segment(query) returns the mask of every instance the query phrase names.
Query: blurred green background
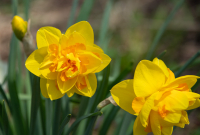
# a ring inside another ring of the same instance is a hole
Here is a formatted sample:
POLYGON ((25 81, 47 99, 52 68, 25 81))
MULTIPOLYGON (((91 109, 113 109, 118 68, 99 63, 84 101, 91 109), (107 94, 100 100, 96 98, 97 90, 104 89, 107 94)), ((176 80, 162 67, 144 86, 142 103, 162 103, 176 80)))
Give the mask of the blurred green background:
MULTIPOLYGON (((69 26, 80 20, 87 20, 93 28, 95 37, 95 43, 103 48, 105 52, 112 58, 111 67, 111 75, 109 79, 111 83, 132 61, 133 63, 132 72, 127 75, 125 79, 134 77, 134 68, 140 60, 145 58, 150 47, 155 41, 156 35, 163 24, 170 15, 177 3, 183 2, 174 14, 173 18, 172 18, 158 41, 152 58, 157 56, 165 50, 167 50, 166 54, 161 58, 171 70, 175 72, 187 61, 200 50, 200 0, 144 0, 73 0, 18 0, 17 10, 17 14, 26 20, 29 18, 31 19, 31 25, 30 29, 34 39, 35 40, 37 30, 44 26, 52 26, 58 28, 64 33, 69 26)), ((6 76, 9 54, 9 49, 12 32, 11 21, 16 8, 12 5, 17 0, 0 0, 0 84, 2 84, 6 76)), ((117 108, 114 113, 108 112, 113 110, 113 105, 109 105, 102 110, 104 114, 97 120, 93 134, 94 135, 101 134, 101 127, 107 117, 113 117, 108 115, 114 114, 114 119, 111 123, 107 134, 110 135, 116 134, 121 135, 125 135, 124 130, 125 125, 126 122, 128 126, 126 134, 131 133, 134 120, 134 117, 117 108)), ((200 135, 200 109, 196 109, 190 113, 189 117, 190 121, 190 125, 187 125, 184 129, 176 128, 174 130, 173 135, 200 135)), ((200 70, 200 58, 198 58, 181 74, 197 74, 200 70)), ((18 62, 19 68, 23 75, 23 79, 26 78, 24 63, 25 59, 22 46, 19 42, 21 53, 17 56, 23 59, 20 65, 18 62)), ((72 102, 70 105, 72 116, 69 125, 74 122, 78 112, 78 104, 72 102)), ((25 100, 30 101, 30 95, 22 95, 27 92, 24 90, 19 97, 22 102, 25 100)), ((6 83, 2 86, 7 93, 8 90, 6 83)), ((199 87, 196 92, 200 93, 199 87)), ((101 73, 98 77, 101 79, 101 73)))

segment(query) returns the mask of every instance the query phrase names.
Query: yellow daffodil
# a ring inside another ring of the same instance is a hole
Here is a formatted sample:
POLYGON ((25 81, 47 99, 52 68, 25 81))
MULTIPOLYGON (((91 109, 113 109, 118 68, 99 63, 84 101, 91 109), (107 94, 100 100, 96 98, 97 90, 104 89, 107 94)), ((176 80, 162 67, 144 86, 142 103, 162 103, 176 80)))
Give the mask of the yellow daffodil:
POLYGON ((25 35, 27 31, 27 22, 25 21, 20 17, 16 15, 16 16, 13 17, 12 23, 12 27, 13 31, 18 39, 22 41, 22 40, 25 35))
POLYGON ((89 23, 85 21, 83 21, 73 25, 67 30, 65 34, 61 34, 60 30, 52 27, 43 27, 39 29, 36 36, 37 40, 37 45, 38 49, 33 52, 27 59, 25 64, 28 70, 34 74, 40 77, 40 84, 41 92, 44 97, 49 98, 53 100, 60 98, 66 93, 70 97, 75 93, 85 96, 92 97, 96 90, 97 84, 95 73, 99 72, 105 68, 111 61, 110 57, 105 54, 101 48, 94 44, 94 37, 93 30, 89 23))
POLYGON ((134 79, 126 80, 119 83, 112 88, 111 91, 112 96, 115 101, 121 108, 130 113, 137 116, 133 127, 134 135, 146 135, 150 132, 153 132, 154 135, 171 135, 173 130, 173 126, 178 126, 182 128, 187 124, 189 124, 189 122, 186 110, 194 109, 200 106, 200 95, 191 91, 191 88, 196 82, 199 77, 198 76, 190 75, 183 76, 176 78, 174 74, 170 69, 166 67, 165 63, 157 58, 152 61, 144 60, 140 61, 135 70, 134 79))

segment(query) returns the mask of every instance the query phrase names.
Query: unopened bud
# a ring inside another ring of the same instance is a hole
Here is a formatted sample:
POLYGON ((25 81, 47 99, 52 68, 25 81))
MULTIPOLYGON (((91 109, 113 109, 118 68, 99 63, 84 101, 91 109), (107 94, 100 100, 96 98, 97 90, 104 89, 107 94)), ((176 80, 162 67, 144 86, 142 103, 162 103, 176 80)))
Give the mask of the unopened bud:
POLYGON ((18 16, 14 16, 12 22, 12 28, 17 38, 22 41, 22 40, 24 37, 27 31, 27 22, 22 19, 22 18, 18 16))

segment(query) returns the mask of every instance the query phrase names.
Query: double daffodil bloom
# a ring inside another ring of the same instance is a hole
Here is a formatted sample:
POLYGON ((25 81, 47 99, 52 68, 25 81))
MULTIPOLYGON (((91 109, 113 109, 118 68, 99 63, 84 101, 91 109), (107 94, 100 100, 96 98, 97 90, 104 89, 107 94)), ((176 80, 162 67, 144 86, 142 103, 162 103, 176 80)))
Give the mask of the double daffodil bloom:
POLYGON ((37 45, 38 49, 33 52, 27 59, 25 64, 27 69, 35 75, 40 77, 40 84, 41 92, 44 97, 49 98, 53 100, 60 98, 66 93, 70 97, 75 93, 85 96, 92 97, 96 90, 97 84, 95 73, 99 72, 105 68, 111 61, 110 57, 105 54, 101 48, 94 44, 94 37, 93 30, 89 23, 85 21, 83 21, 73 25, 67 30, 65 34, 61 34, 60 30, 52 27, 43 27, 39 29, 36 36, 37 40, 37 45))
POLYGON ((150 132, 153 132, 154 135, 171 135, 173 130, 173 126, 178 126, 184 128, 185 124, 189 124, 189 122, 186 110, 194 109, 200 106, 200 95, 191 91, 191 88, 196 82, 199 77, 198 76, 190 75, 183 76, 176 78, 174 74, 170 69, 166 67, 165 63, 157 58, 152 61, 144 60, 140 61, 135 70, 134 79, 126 80, 119 83, 112 88, 111 91, 112 96, 115 101, 121 108, 130 113, 137 116, 133 127, 133 131, 134 135, 146 135, 150 132))

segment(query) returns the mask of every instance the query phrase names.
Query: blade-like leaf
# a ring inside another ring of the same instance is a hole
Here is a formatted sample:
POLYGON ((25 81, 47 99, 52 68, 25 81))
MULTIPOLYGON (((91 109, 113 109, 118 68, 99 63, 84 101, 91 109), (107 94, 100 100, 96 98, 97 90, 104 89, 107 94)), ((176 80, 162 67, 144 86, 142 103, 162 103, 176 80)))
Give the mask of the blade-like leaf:
POLYGON ((62 107, 61 103, 61 99, 57 99, 55 102, 54 114, 53 118, 52 131, 53 135, 56 135, 58 133, 60 121, 61 111, 61 105, 62 107))
POLYGON ((200 53, 200 51, 198 51, 195 55, 186 62, 175 74, 176 77, 179 77, 184 70, 188 67, 189 67, 189 65, 193 63, 196 58, 199 57, 200 53))
POLYGON ((64 128, 70 120, 71 116, 71 114, 68 114, 63 121, 59 129, 58 135, 61 135, 63 131, 64 128))
POLYGON ((88 114, 81 117, 75 121, 67 131, 66 135, 69 135, 70 133, 71 132, 76 128, 81 121, 87 118, 94 117, 92 116, 102 115, 102 112, 98 111, 98 112, 88 114))
POLYGON ((112 106, 112 108, 109 112, 109 113, 104 119, 104 121, 100 130, 99 135, 106 135, 108 131, 108 130, 112 123, 114 119, 120 108, 119 106, 114 107, 116 106, 112 106))
POLYGON ((32 85, 32 92, 31 107, 31 117, 30 126, 30 130, 29 135, 34 135, 34 133, 36 125, 37 116, 38 110, 40 103, 40 78, 34 75, 32 85))
POLYGON ((2 94, 3 98, 6 102, 8 104, 10 111, 11 109, 10 103, 1 85, 0 86, 0 93, 2 94))
POLYGON ((160 40, 168 25, 173 18, 175 14, 176 14, 179 9, 183 4, 185 0, 179 0, 169 15, 166 19, 165 21, 160 28, 157 33, 149 50, 147 53, 146 59, 149 60, 151 60, 153 53, 155 50, 158 44, 158 43, 160 40))

